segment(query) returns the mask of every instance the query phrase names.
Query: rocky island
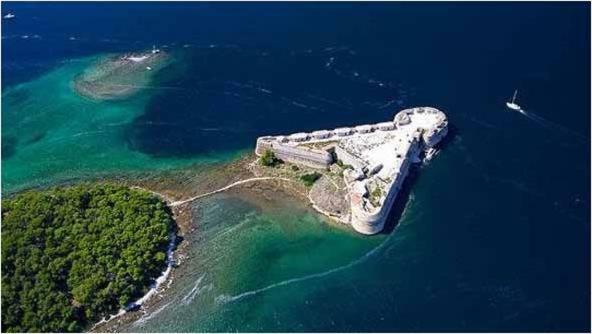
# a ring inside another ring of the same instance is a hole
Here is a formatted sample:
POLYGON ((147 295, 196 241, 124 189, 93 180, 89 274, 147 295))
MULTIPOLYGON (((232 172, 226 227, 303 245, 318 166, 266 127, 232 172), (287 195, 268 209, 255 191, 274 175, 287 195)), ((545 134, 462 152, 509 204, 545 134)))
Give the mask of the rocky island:
POLYGON ((304 167, 335 172, 337 177, 328 176, 324 182, 318 181, 310 191, 309 197, 314 207, 319 211, 344 223, 351 224, 354 229, 363 234, 375 234, 381 232, 391 208, 409 172, 410 166, 432 156, 436 151, 435 147, 448 132, 448 123, 446 115, 440 110, 429 107, 419 107, 399 111, 392 121, 326 130, 320 130, 309 133, 295 133, 290 135, 266 136, 257 139, 256 154, 264 158, 272 154, 281 160, 304 167))

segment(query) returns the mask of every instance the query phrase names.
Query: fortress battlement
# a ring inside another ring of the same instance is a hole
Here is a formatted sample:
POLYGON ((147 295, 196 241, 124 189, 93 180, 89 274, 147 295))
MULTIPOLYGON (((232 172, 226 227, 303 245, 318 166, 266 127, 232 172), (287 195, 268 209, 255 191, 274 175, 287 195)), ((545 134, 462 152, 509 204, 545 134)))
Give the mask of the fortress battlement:
POLYGON ((256 154, 261 155, 267 150, 273 151, 276 156, 284 161, 314 168, 325 169, 337 161, 342 166, 346 166, 343 176, 347 189, 347 194, 350 205, 350 214, 347 220, 356 231, 365 234, 374 234, 380 232, 408 173, 411 165, 422 161, 423 156, 430 156, 436 146, 448 132, 448 121, 446 115, 440 110, 430 107, 418 107, 404 110, 397 113, 392 121, 308 132, 301 132, 288 135, 266 136, 257 139, 256 154))

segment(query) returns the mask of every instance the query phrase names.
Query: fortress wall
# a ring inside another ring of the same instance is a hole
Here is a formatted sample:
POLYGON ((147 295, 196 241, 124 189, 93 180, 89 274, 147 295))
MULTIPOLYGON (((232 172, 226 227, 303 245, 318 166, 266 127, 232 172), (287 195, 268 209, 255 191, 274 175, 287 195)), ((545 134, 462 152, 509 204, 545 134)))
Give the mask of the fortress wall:
POLYGON ((257 156, 261 156, 267 149, 271 149, 271 147, 272 141, 269 139, 273 137, 266 136, 268 137, 258 137, 255 152, 257 156))
MULTIPOLYGON (((381 206, 373 212, 367 212, 363 206, 364 201, 354 201, 354 197, 350 195, 351 219, 352 227, 358 232, 364 234, 376 234, 383 230, 386 220, 403 185, 412 164, 422 150, 432 147, 441 141, 448 131, 448 122, 445 114, 437 109, 429 107, 417 107, 403 110, 396 114, 392 121, 368 125, 362 125, 351 128, 346 127, 329 130, 320 130, 309 133, 297 133, 286 136, 267 136, 258 138, 255 153, 260 156, 269 148, 281 159, 291 163, 300 164, 314 168, 326 168, 333 163, 333 156, 330 152, 295 145, 317 142, 346 139, 354 135, 373 132, 378 130, 385 131, 391 131, 400 126, 404 126, 414 121, 410 118, 415 114, 433 114, 437 119, 434 127, 425 128, 421 127, 419 132, 415 134, 398 172, 394 177, 387 194, 381 206)), ((338 145, 334 145, 334 151, 337 158, 359 170, 365 167, 365 162, 358 157, 346 151, 338 145)))
MULTIPOLYGON (((351 211, 352 217, 351 222, 352 226, 357 232, 368 235, 376 234, 382 231, 389 213, 400 190, 400 186, 393 186, 389 191, 383 204, 377 212, 371 213, 364 210, 361 205, 355 205, 351 202, 351 211)), ((407 169, 401 176, 405 178, 407 174, 407 169)))
POLYGON ((448 131, 447 123, 443 122, 441 126, 443 127, 439 128, 436 128, 429 131, 424 132, 423 137, 423 139, 426 145, 426 147, 430 148, 434 146, 439 143, 442 139, 444 137, 445 137, 448 131))
POLYGON ((322 169, 326 168, 333 163, 333 157, 329 152, 325 151, 311 149, 291 146, 276 142, 267 141, 266 138, 261 138, 257 140, 256 154, 259 156, 263 154, 268 149, 272 150, 277 157, 283 160, 291 163, 300 164, 313 168, 317 168, 322 169))
POLYGON ((349 165, 350 165, 355 168, 353 169, 361 170, 365 165, 365 163, 359 158, 348 152, 342 148, 338 145, 336 145, 335 148, 335 154, 337 157, 337 159, 341 160, 344 164, 349 165))
POLYGON ((352 216, 351 224, 354 229, 360 233, 369 235, 378 233, 382 231, 398 193, 399 193, 406 178, 413 160, 419 152, 418 148, 421 148, 421 142, 415 137, 414 140, 402 164, 399 172, 396 176, 391 185, 386 198, 378 211, 371 213, 367 211, 359 204, 357 205, 350 201, 352 216))

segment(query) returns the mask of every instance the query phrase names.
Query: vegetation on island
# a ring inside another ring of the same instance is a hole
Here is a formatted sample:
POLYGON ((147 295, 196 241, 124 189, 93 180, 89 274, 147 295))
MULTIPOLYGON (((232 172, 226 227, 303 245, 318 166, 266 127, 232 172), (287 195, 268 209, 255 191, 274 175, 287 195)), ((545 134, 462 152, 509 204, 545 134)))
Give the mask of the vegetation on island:
POLYGON ((1 255, 2 261, 1 296, 2 317, 1 315, 2 332, 79 332, 106 315, 113 314, 145 293, 154 278, 160 275, 166 264, 166 252, 172 227, 172 216, 166 204, 148 192, 107 184, 85 184, 76 186, 38 191, 30 191, 2 201, 2 235, 1 255))
POLYGON ((259 163, 263 166, 268 167, 274 167, 283 161, 280 160, 282 159, 277 158, 275 154, 272 150, 268 149, 266 149, 259 159, 259 163))
POLYGON ((300 176, 300 178, 307 187, 309 187, 313 185, 313 184, 323 175, 317 172, 312 172, 314 173, 303 174, 305 175, 300 176))

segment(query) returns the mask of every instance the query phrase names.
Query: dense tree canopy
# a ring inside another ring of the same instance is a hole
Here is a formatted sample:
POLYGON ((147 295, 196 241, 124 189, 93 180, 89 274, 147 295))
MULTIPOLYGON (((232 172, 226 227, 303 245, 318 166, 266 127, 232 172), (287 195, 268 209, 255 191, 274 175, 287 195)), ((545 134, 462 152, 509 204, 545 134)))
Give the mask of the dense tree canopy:
POLYGON ((152 279, 158 276, 165 266, 166 253, 172 222, 170 211, 161 200, 146 192, 114 185, 100 184, 84 184, 78 186, 22 193, 2 201, 2 276, 1 280, 2 312, 1 320, 3 331, 33 332, 80 331, 107 314, 112 314, 146 292, 152 279))

